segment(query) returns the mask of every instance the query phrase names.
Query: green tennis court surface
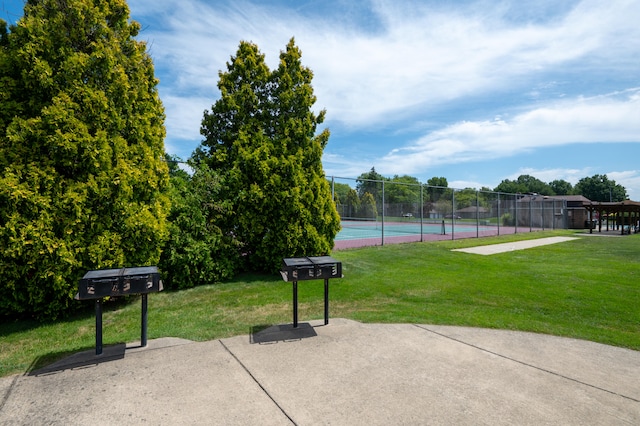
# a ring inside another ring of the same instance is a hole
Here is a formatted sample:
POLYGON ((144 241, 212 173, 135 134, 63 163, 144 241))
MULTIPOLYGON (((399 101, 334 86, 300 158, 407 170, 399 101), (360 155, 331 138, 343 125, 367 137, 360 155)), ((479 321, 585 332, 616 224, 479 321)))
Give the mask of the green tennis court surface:
POLYGON ((495 230, 496 226, 479 226, 475 224, 456 223, 446 222, 423 222, 422 225, 419 221, 411 222, 384 222, 384 224, 380 221, 341 221, 342 228, 335 239, 338 240, 354 240, 370 238, 379 238, 384 230, 384 237, 429 234, 435 234, 440 235, 451 234, 452 231, 458 233, 495 230))

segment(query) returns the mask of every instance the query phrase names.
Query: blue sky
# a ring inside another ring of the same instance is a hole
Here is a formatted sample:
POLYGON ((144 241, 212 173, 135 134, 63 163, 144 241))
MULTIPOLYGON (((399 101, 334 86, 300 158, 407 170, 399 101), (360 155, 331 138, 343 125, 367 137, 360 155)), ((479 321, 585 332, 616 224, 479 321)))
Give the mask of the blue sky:
MULTIPOLYGON (((441 1, 381 0, 166 1, 158 0, 130 0, 131 17, 143 25, 139 39, 147 41, 160 82, 159 91, 166 110, 167 152, 187 158, 202 140, 199 131, 203 112, 218 99, 217 76, 243 39, 257 44, 271 67, 276 68, 279 53, 293 36, 303 53, 303 64, 313 70, 317 109, 326 109, 331 138, 322 158, 326 174, 354 178, 374 167, 385 176, 409 174, 425 182, 433 176, 446 176, 450 187, 495 188, 500 182, 526 173, 546 182, 561 178, 575 184, 581 178, 603 173, 625 187, 632 200, 640 199, 640 0, 441 1)), ((0 0, 0 18, 11 21, 22 14, 22 0, 0 0)))

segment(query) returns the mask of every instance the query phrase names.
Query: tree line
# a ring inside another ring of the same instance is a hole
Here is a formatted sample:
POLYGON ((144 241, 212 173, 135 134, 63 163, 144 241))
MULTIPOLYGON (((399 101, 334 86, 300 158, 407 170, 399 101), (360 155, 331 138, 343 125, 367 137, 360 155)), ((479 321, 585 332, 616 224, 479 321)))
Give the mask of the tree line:
MULTIPOLYGON (((556 180, 546 183, 530 175, 521 175, 515 180, 505 179, 493 189, 486 187, 478 189, 472 188, 456 189, 455 195, 457 208, 464 208, 475 204, 478 190, 482 193, 496 192, 511 194, 536 194, 547 196, 581 195, 592 201, 603 202, 618 202, 628 199, 626 188, 604 175, 597 174, 593 176, 581 178, 575 186, 564 180, 556 180)), ((360 174, 355 180, 355 189, 350 185, 339 182, 333 182, 334 198, 337 203, 347 206, 347 212, 358 212, 361 205, 375 201, 382 203, 382 182, 391 184, 384 186, 384 199, 386 204, 413 204, 420 201, 421 193, 421 184, 417 178, 409 175, 396 175, 390 178, 382 176, 372 167, 370 171, 360 174)), ((450 199, 454 189, 448 187, 448 180, 444 177, 431 177, 423 187, 427 189, 422 193, 423 201, 427 203, 438 202, 441 198, 450 199)))

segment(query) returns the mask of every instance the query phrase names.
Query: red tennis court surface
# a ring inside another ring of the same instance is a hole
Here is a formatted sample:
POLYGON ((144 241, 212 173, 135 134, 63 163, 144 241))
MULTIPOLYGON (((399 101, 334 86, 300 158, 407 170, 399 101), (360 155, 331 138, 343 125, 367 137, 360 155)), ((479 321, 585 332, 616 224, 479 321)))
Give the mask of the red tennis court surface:
POLYGON ((470 230, 467 228, 463 231, 456 230, 453 234, 449 233, 443 235, 441 234, 425 233, 421 235, 414 234, 398 236, 384 236, 384 242, 382 237, 371 238, 335 240, 334 245, 334 250, 339 250, 362 247, 413 242, 439 241, 448 240, 484 237, 541 231, 543 229, 535 228, 529 228, 500 226, 499 231, 497 228, 489 230, 470 230))

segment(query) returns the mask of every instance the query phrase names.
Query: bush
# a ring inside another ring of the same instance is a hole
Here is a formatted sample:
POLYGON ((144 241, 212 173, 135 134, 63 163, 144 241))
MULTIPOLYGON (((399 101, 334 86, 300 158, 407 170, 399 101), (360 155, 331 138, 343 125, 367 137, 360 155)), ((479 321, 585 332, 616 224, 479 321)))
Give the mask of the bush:
POLYGON ((161 255, 160 267, 163 273, 165 286, 169 289, 182 289, 232 278, 236 272, 239 263, 237 243, 232 235, 224 235, 217 223, 222 218, 230 215, 229 210, 220 201, 220 177, 205 165, 201 165, 191 178, 184 171, 174 170, 171 179, 171 193, 172 205, 169 221, 170 236, 161 255))
POLYGON ((7 32, 5 23, 0 21, 0 216, 0 316, 30 316, 40 319, 55 319, 77 306, 73 300, 79 279, 87 270, 113 267, 157 265, 167 231, 165 218, 169 207, 166 192, 169 175, 161 157, 164 152, 164 111, 157 92, 152 61, 146 52, 146 45, 134 39, 140 28, 137 23, 129 21, 129 10, 122 1, 58 0, 41 0, 25 2, 25 16, 7 32))
POLYGON ((240 243, 238 257, 246 261, 246 268, 258 271, 274 272, 278 270, 284 257, 325 255, 331 251, 335 237, 340 228, 340 221, 322 165, 322 154, 330 135, 327 128, 316 134, 317 126, 324 121, 325 112, 313 113, 312 107, 316 100, 311 83, 313 73, 301 64, 301 53, 292 39, 281 54, 278 68, 271 72, 256 45, 242 41, 236 56, 227 63, 227 72, 221 72, 218 86, 222 95, 203 117, 201 134, 206 138, 194 154, 194 160, 220 172, 222 190, 218 199, 225 201, 234 214, 233 221, 224 216, 217 221, 225 236, 233 235, 240 243))
POLYGON ((514 226, 515 222, 514 218, 510 213, 506 213, 501 216, 501 222, 503 225, 504 226, 514 226))

